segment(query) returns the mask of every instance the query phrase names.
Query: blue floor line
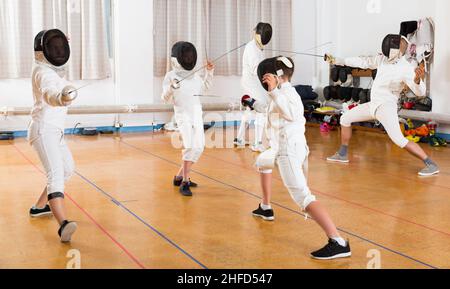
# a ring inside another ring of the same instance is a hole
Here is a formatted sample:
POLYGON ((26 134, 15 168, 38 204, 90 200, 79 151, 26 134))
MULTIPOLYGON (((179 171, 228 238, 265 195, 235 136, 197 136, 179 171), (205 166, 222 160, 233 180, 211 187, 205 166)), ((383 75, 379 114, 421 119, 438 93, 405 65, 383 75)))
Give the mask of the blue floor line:
POLYGON ((206 266, 190 254, 185 250, 183 249, 173 241, 166 236, 154 227, 152 226, 135 213, 129 209, 124 205, 109 194, 98 186, 92 181, 82 175, 78 172, 76 172, 77 175, 104 195, 108 197, 112 202, 126 211, 137 219, 147 227, 149 228, 158 235, 169 243, 204 269, 208 269, 206 266))
MULTIPOLYGON (((369 243, 384 249, 390 252, 410 260, 430 268, 433 269, 439 269, 439 268, 419 260, 397 251, 358 235, 343 229, 337 228, 339 231, 369 243)), ((256 198, 261 199, 261 197, 257 195, 235 186, 221 181, 208 176, 198 171, 191 170, 199 175, 221 184, 235 189, 245 193, 256 198)), ((152 153, 121 140, 120 142, 136 150, 140 151, 144 153, 172 164, 178 167, 179 164, 170 160, 164 158, 158 155, 152 153)), ((307 216, 299 212, 291 209, 275 202, 272 202, 272 204, 301 216, 305 217, 307 216)))

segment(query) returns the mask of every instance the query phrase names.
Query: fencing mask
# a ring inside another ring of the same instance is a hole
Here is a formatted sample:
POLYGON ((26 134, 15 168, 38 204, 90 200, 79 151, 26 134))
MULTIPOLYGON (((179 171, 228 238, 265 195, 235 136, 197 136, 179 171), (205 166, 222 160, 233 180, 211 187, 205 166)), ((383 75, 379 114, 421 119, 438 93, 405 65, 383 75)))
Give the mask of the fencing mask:
POLYGON ((405 51, 401 51, 401 42, 403 38, 409 46, 409 42, 407 38, 401 35, 393 34, 388 34, 384 39, 382 45, 382 51, 384 55, 388 58, 390 62, 398 59, 402 57, 406 51, 407 46, 405 47, 405 51))
POLYGON ((176 60, 181 67, 185 70, 190 71, 194 69, 197 63, 197 51, 195 47, 192 43, 180 41, 180 42, 175 43, 173 47, 172 48, 171 57, 176 60))
POLYGON ((272 26, 268 23, 259 22, 255 29, 255 36, 256 40, 259 44, 263 46, 267 45, 270 41, 272 37, 273 29, 272 31, 272 26))
POLYGON ((46 30, 42 31, 35 36, 34 47, 34 52, 43 52, 45 59, 52 65, 58 67, 65 65, 68 61, 70 57, 70 48, 69 43, 65 34, 61 31, 57 29, 50 30, 46 30))
POLYGON ((278 77, 286 76, 289 80, 292 78, 294 71, 294 63, 292 59, 287 57, 281 56, 276 56, 278 57, 269 58, 262 61, 259 65, 257 71, 259 80, 266 91, 270 90, 269 89, 267 84, 263 83, 263 79, 264 75, 268 74, 272 74, 278 77))
POLYGON ((409 36, 407 35, 414 33, 418 28, 418 22, 416 21, 407 21, 401 23, 400 34, 401 35, 407 37, 409 36))

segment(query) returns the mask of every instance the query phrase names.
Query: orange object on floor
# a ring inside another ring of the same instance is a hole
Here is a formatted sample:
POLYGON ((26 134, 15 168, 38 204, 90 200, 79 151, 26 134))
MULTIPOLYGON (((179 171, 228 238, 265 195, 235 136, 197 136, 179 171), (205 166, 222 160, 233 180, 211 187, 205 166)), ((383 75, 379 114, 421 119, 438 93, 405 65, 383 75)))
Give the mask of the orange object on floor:
POLYGON ((405 131, 405 136, 415 136, 416 134, 416 130, 412 129, 408 130, 405 131))
POLYGON ((416 136, 423 137, 425 137, 429 135, 430 133, 430 131, 426 125, 424 125, 420 127, 415 130, 416 132, 416 136))

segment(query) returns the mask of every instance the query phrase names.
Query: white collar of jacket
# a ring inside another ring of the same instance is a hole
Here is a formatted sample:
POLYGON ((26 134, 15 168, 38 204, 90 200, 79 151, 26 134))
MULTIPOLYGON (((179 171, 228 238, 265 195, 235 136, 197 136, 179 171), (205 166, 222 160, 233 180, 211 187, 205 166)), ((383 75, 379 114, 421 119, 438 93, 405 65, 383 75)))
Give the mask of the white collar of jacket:
POLYGON ((390 52, 388 59, 388 63, 392 64, 396 63, 400 60, 402 56, 400 50, 401 49, 391 49, 390 52))
POLYGON ((283 83, 281 85, 280 83, 279 89, 289 88, 292 87, 292 84, 288 81, 283 83))
POLYGON ((195 74, 192 74, 192 71, 188 71, 183 68, 179 63, 176 57, 171 57, 171 65, 173 70, 177 76, 183 78, 191 79, 193 78, 195 74))
POLYGON ((67 66, 68 68, 67 62, 65 65, 58 67, 55 66, 48 62, 48 61, 45 57, 42 51, 39 51, 35 52, 35 63, 38 65, 42 65, 47 67, 51 69, 56 72, 59 76, 63 78, 66 75, 67 71, 67 66))
POLYGON ((388 58, 388 63, 393 64, 395 64, 403 58, 405 57, 406 59, 406 55, 410 49, 411 43, 405 36, 400 37, 407 42, 407 49, 405 54, 402 55, 400 51, 400 49, 392 49, 390 50, 390 54, 388 58))
POLYGON ((404 56, 398 56, 394 58, 390 59, 392 58, 386 58, 387 60, 386 59, 387 64, 395 64, 399 63, 402 59, 406 59, 406 55, 402 55, 404 56))
POLYGON ((254 40, 253 40, 258 48, 261 50, 264 50, 265 46, 262 44, 261 35, 255 33, 254 38, 254 40))

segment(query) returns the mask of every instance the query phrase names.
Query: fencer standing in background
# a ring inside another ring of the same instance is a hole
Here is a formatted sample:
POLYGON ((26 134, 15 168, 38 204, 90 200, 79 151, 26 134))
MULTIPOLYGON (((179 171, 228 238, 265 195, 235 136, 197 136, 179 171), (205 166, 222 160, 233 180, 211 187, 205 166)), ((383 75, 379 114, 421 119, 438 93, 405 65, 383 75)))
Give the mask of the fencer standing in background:
POLYGON ((180 193, 184 196, 193 196, 191 188, 199 186, 190 180, 190 173, 192 165, 198 162, 204 150, 205 144, 205 138, 202 106, 199 96, 212 85, 212 81, 214 70, 213 62, 207 61, 206 72, 203 79, 198 75, 191 71, 196 67, 197 61, 197 51, 195 47, 192 43, 180 41, 174 44, 172 48, 171 59, 172 70, 166 74, 163 84, 162 100, 166 103, 170 103, 174 105, 175 119, 182 138, 183 146, 182 157, 183 163, 178 173, 174 178, 173 182, 174 186, 180 187, 180 193))
POLYGON ((32 82, 34 101, 34 106, 32 112, 32 119, 28 132, 28 140, 37 153, 46 173, 47 179, 47 185, 36 204, 30 210, 30 216, 35 217, 53 214, 60 226, 58 232, 61 242, 69 242, 77 227, 76 223, 67 220, 64 203, 65 183, 74 174, 74 162, 70 151, 64 139, 65 120, 67 115, 68 107, 77 96, 76 89, 64 79, 66 71, 66 65, 70 57, 70 48, 67 37, 59 30, 54 29, 46 31, 42 31, 36 36, 34 45, 35 57, 35 63, 32 74, 32 82))
MULTIPOLYGON (((264 60, 264 55, 263 51, 265 46, 269 43, 272 37, 272 26, 268 23, 259 22, 255 28, 254 39, 247 44, 243 56, 243 69, 241 81, 241 85, 243 89, 243 93, 260 102, 264 103, 268 102, 267 92, 262 88, 258 79, 257 70, 259 63, 264 60)), ((263 138, 266 117, 265 113, 255 111, 255 141, 251 148, 256 152, 263 152, 265 149, 262 142, 263 138)), ((234 142, 237 147, 242 148, 246 145, 245 135, 248 124, 251 120, 253 112, 250 109, 246 108, 243 114, 238 134, 234 142)))
POLYGON ((342 129, 341 134, 341 147, 335 155, 326 159, 331 162, 349 163, 348 148, 352 134, 351 123, 373 120, 377 120, 381 123, 391 139, 400 148, 405 149, 412 155, 421 160, 425 163, 426 167, 417 173, 421 176, 431 176, 439 173, 439 167, 424 151, 420 146, 404 137, 400 127, 398 113, 398 100, 405 84, 413 91, 416 96, 423 96, 426 94, 425 73, 424 69, 408 62, 405 55, 409 45, 408 39, 403 36, 394 34, 390 34, 385 37, 382 44, 382 54, 370 57, 357 57, 342 59, 335 58, 329 55, 326 56, 328 62, 337 65, 342 65, 364 69, 377 69, 378 72, 373 84, 370 102, 360 105, 345 113, 340 120, 342 129))

